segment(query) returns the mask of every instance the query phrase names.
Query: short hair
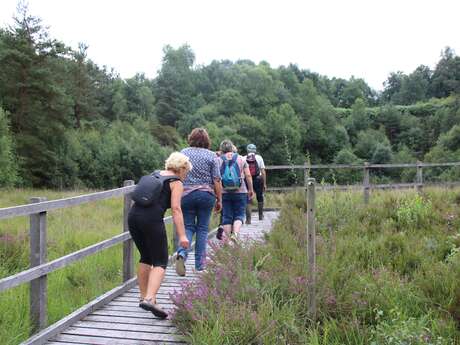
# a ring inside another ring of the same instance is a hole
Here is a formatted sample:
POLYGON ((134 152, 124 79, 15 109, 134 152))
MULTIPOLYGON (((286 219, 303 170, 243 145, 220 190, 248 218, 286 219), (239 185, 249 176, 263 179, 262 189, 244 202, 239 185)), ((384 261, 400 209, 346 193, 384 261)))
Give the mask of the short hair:
POLYGON ((220 145, 220 149, 222 152, 223 153, 233 152, 233 148, 234 146, 231 140, 225 139, 227 140, 223 140, 220 145))
POLYGON ((202 128, 194 128, 188 137, 188 142, 191 147, 196 147, 209 149, 211 146, 211 141, 206 129, 202 128))
POLYGON ((192 165, 188 157, 185 155, 179 152, 174 152, 170 154, 170 156, 166 159, 165 164, 165 169, 167 170, 171 170, 177 173, 182 169, 184 168, 188 171, 192 170, 192 165))

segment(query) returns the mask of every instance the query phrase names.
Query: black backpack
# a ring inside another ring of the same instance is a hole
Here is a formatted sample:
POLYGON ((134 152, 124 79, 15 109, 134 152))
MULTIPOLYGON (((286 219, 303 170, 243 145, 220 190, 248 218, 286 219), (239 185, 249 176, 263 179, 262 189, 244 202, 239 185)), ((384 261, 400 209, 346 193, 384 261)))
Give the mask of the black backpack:
POLYGON ((164 182, 169 181, 173 181, 180 180, 179 176, 174 175, 168 176, 161 176, 158 170, 153 173, 148 175, 142 176, 132 193, 132 200, 138 205, 143 207, 147 207, 158 201, 160 197, 164 182))

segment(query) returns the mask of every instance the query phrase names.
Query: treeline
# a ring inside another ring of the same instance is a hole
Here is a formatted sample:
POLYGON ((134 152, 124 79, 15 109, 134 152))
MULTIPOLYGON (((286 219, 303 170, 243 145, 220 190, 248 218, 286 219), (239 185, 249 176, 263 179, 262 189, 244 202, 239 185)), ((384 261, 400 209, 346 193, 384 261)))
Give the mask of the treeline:
MULTIPOLYGON (((185 146, 185 138, 192 128, 202 126, 208 129, 215 149, 222 139, 230 138, 242 149, 250 142, 255 143, 268 164, 301 163, 308 159, 313 163, 355 163, 366 161, 375 163, 460 160, 460 58, 449 48, 445 48, 434 70, 422 65, 409 75, 399 72, 390 74, 381 93, 374 92, 363 79, 328 78, 293 65, 272 68, 266 61, 256 64, 251 61, 214 61, 207 65, 197 67, 192 49, 186 45, 176 48, 165 46, 162 66, 156 78, 150 79, 141 74, 123 80, 113 70, 98 66, 86 57, 88 47, 81 43, 77 51, 50 37, 46 28, 23 7, 19 9, 12 26, 0 29, 0 186, 27 185, 61 188, 80 186, 103 188, 118 186, 125 179, 135 178, 161 165, 168 152, 185 146)), ((414 175, 410 172, 377 173, 379 179, 392 178, 411 180, 414 175)), ((456 178, 455 170, 431 171, 426 177, 439 178, 456 178)), ((352 173, 332 176, 340 182, 349 182, 356 178, 352 173)), ((294 183, 296 176, 292 172, 277 178, 294 183)))

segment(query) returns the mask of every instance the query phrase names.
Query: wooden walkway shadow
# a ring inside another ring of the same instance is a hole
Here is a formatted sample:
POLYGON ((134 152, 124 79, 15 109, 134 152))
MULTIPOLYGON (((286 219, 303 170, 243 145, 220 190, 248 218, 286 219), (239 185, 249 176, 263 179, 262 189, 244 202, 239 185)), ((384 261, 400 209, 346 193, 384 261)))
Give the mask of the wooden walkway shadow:
MULTIPOLYGON (((143 310, 138 307, 139 295, 139 290, 137 286, 115 298, 103 306, 97 309, 82 319, 76 322, 46 343, 49 345, 82 344, 105 345, 118 345, 185 344, 183 339, 170 320, 161 320, 155 317, 149 312, 143 310)), ((187 263, 187 273, 186 277, 177 276, 173 267, 167 267, 166 277, 159 291, 157 298, 158 304, 167 310, 171 310, 173 306, 170 296, 175 290, 179 290, 183 282, 196 279, 197 275, 194 271, 194 254, 190 253, 187 263)), ((265 212, 265 219, 260 222, 254 213, 251 225, 246 225, 242 228, 241 236, 257 240, 263 240, 263 233, 270 230, 273 222, 278 216, 278 211, 265 212)), ((217 240, 212 236, 211 241, 217 240)))

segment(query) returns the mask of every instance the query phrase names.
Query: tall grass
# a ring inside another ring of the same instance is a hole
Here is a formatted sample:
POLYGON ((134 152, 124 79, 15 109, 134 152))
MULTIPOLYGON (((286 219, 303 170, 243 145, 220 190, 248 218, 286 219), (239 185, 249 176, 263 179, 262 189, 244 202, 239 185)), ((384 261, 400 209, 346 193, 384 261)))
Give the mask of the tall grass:
POLYGON ((432 189, 420 196, 413 191, 372 193, 370 205, 363 205, 361 193, 345 192, 324 192, 317 195, 317 250, 318 278, 317 289, 318 319, 315 323, 307 317, 307 269, 305 199, 304 193, 291 194, 285 197, 281 214, 265 244, 254 246, 249 242, 227 243, 217 246, 209 272, 191 287, 187 286, 173 297, 178 308, 174 319, 178 327, 188 335, 188 340, 193 344, 356 344, 377 345, 431 344, 435 345, 460 344, 460 234, 460 192, 432 189))
MULTIPOLYGON (((79 262, 52 273, 48 277, 48 319, 50 324, 60 319, 105 292, 119 285, 122 280, 122 253, 121 244, 100 253, 88 257, 79 262)), ((123 198, 114 198, 64 209, 50 211, 47 216, 48 225, 47 238, 48 261, 55 259, 118 234, 122 231, 123 198)), ((17 217, 8 219, 0 220, 0 279, 29 268, 29 217, 17 217)), ((5 345, 17 344, 29 336, 29 285, 25 284, 0 293, 0 344, 5 345)), ((89 189, 63 192, 47 190, 25 189, 0 189, 0 208, 28 204, 30 197, 42 196, 50 200, 90 193, 89 189)), ((268 196, 267 206, 279 206, 283 195, 268 196)), ((172 233, 172 226, 168 224, 169 253, 173 252, 172 233)), ((212 227, 217 226, 218 216, 213 214, 212 227)), ((136 261, 138 255, 136 250, 136 261)))

